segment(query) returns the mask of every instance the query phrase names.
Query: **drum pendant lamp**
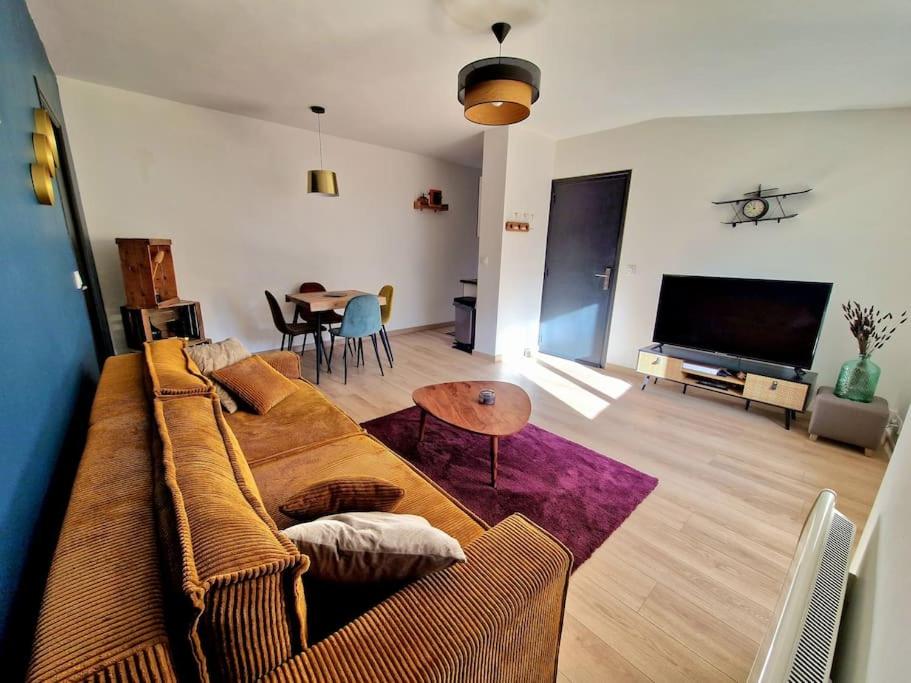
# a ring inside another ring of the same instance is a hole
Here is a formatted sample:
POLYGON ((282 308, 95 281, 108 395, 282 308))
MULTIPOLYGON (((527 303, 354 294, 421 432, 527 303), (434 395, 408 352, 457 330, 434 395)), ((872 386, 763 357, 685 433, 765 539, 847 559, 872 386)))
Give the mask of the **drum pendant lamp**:
MULTIPOLYGON (((541 73, 539 67, 529 61, 513 57, 500 56, 474 61, 462 68, 458 75, 458 101, 464 105, 464 115, 468 120, 481 125, 508 125, 522 121, 531 114, 531 106, 539 97, 541 73)), ((491 29, 499 43, 502 53, 502 44, 510 30, 510 25, 504 22, 492 24, 491 29)))
POLYGON ((311 111, 317 115, 319 147, 320 153, 320 169, 312 170, 308 170, 307 192, 336 197, 338 196, 338 184, 336 174, 334 171, 323 169, 323 162, 320 116, 326 111, 324 107, 315 105, 310 107, 311 111))

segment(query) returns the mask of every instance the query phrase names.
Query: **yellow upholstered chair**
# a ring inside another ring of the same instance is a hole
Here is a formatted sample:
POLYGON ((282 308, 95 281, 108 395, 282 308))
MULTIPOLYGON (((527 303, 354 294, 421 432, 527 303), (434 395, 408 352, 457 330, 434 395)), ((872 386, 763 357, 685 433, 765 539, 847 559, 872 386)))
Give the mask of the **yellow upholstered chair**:
POLYGON ((393 286, 388 284, 383 286, 379 292, 379 296, 385 298, 385 304, 381 304, 381 324, 380 337, 385 349, 387 358, 392 368, 394 357, 386 328, 386 324, 391 319, 394 290, 393 286))

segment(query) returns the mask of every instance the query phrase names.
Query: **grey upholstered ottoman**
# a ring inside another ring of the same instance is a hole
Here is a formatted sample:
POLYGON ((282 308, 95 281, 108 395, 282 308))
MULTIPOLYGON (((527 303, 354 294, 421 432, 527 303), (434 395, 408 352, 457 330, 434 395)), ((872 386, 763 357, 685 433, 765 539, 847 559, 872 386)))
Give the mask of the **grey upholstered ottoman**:
POLYGON ((880 447, 889 417, 888 401, 876 396, 871 403, 863 403, 835 397, 832 387, 822 386, 818 390, 808 431, 812 441, 820 436, 863 447, 867 455, 871 455, 880 447))

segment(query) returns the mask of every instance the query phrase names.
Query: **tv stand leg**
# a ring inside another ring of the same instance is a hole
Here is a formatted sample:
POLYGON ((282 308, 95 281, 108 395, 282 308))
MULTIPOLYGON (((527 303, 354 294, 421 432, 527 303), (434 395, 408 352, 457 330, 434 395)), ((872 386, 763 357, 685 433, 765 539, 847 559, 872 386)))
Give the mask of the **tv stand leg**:
POLYGON ((791 426, 791 409, 785 409, 785 426, 786 430, 790 430, 791 426))
POLYGON ((641 387, 641 389, 643 392, 645 388, 649 381, 650 377, 646 375, 643 380, 641 387))
POLYGON ((748 398, 745 402, 745 410, 748 411, 749 411, 751 404, 751 400, 749 399, 748 398))
POLYGON ((686 394, 688 385, 684 384, 683 385, 682 393, 685 394, 686 394))
POLYGON ((654 377, 653 380, 653 384, 657 385, 658 381, 658 377, 654 377))

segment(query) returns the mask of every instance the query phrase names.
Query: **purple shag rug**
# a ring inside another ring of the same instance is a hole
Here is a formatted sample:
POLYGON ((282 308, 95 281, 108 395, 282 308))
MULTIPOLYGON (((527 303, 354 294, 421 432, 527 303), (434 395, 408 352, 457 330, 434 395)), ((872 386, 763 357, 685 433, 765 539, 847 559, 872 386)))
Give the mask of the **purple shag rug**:
POLYGON ((428 415, 424 442, 417 444, 420 409, 412 407, 363 423, 368 432, 408 460, 487 523, 493 525, 514 513, 521 513, 554 535, 572 551, 577 568, 615 531, 658 484, 657 479, 529 423, 518 434, 500 439, 497 489, 489 484, 489 438, 460 430, 428 415))

